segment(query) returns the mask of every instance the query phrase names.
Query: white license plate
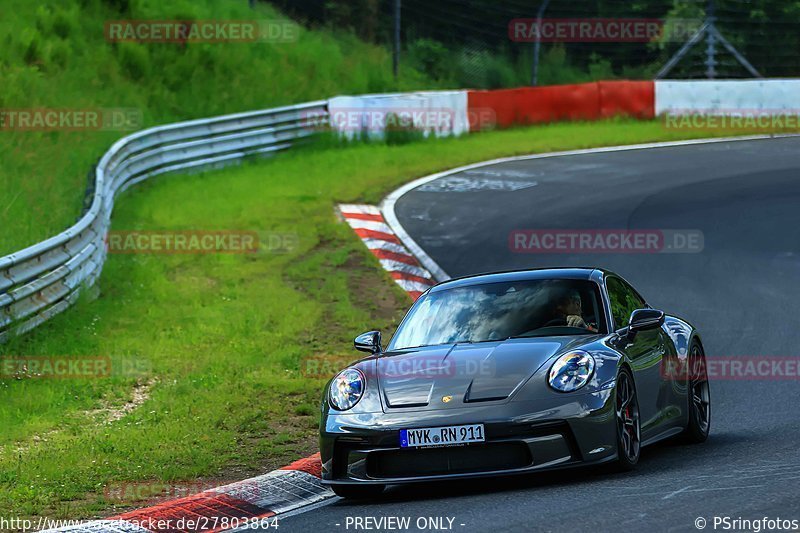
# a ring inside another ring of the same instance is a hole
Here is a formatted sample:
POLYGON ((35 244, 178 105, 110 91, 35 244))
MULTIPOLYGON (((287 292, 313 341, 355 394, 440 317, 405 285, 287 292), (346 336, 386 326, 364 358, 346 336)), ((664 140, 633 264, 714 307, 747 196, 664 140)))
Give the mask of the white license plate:
POLYGON ((471 424, 473 425, 451 426, 430 428, 410 429, 406 429, 400 430, 400 447, 415 447, 442 446, 481 442, 485 441, 484 430, 483 424, 471 424))

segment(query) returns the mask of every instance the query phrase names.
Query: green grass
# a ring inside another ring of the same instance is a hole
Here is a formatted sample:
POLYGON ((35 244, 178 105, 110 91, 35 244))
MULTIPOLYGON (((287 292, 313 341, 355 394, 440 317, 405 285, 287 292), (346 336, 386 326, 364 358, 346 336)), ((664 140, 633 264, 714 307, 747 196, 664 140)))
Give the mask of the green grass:
MULTIPOLYGON (((398 84, 392 76, 390 54, 385 48, 365 44, 346 32, 299 29, 297 42, 283 43, 258 42, 206 43, 108 43, 103 33, 106 20, 189 20, 283 20, 282 16, 263 1, 252 11, 245 0, 114 0, 59 0, 44 3, 25 0, 4 0, 0 28, 0 110, 42 108, 65 109, 131 108, 141 112, 145 126, 327 98, 334 95, 437 87, 435 83, 405 66, 398 84)), ((0 257, 65 230, 80 215, 89 169, 124 131, 17 131, 0 129, 0 257)))
POLYGON ((88 516, 109 514, 119 510, 103 498, 104 488, 126 481, 211 479, 221 481, 250 476, 315 451, 319 398, 325 377, 307 377, 303 372, 305 357, 323 358, 340 367, 356 357, 350 345, 353 335, 372 328, 392 332, 409 301, 348 228, 333 215, 337 202, 377 202, 391 189, 416 177, 458 165, 501 156, 681 138, 688 133, 665 130, 658 122, 617 121, 588 124, 560 124, 391 146, 376 144, 306 149, 224 171, 198 175, 161 177, 132 189, 119 199, 112 223, 115 230, 256 230, 265 240, 271 233, 295 235, 298 247, 288 252, 239 255, 110 255, 95 298, 84 298, 76 307, 3 348, 7 355, 108 356, 138 361, 143 376, 74 380, 21 379, 0 381, 0 509, 0 515, 88 516), (144 383, 151 387, 145 402, 114 422, 97 410, 120 409, 144 383))

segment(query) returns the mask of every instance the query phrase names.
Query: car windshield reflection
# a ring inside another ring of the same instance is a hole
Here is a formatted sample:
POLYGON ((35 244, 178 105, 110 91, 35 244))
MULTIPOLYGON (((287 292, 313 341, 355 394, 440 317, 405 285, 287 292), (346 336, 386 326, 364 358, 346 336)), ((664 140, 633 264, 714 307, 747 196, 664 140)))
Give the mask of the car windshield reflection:
POLYGON ((393 350, 443 345, 493 342, 516 338, 577 335, 589 335, 606 332, 601 318, 599 289, 595 283, 587 280, 529 280, 472 285, 428 293, 416 303, 387 348, 393 350))

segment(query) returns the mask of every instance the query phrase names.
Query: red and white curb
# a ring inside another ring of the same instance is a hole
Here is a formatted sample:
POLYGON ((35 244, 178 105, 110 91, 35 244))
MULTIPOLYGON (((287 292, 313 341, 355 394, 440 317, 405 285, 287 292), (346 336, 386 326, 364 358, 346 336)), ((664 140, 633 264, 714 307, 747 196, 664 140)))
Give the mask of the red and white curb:
POLYGON ((253 478, 202 492, 198 494, 162 503, 151 507, 132 511, 108 519, 92 521, 78 526, 70 526, 46 531, 66 531, 78 533, 112 532, 116 533, 187 532, 213 532, 243 529, 261 518, 268 525, 269 519, 294 510, 321 502, 334 496, 333 492, 321 483, 321 465, 319 453, 299 460, 281 469, 253 478))
POLYGON ((397 284, 402 288, 415 300, 437 282, 431 272, 422 266, 418 260, 406 247, 385 220, 379 209, 375 206, 350 204, 340 204, 339 210, 347 223, 351 226, 367 247, 378 259, 382 267, 388 271, 397 284))

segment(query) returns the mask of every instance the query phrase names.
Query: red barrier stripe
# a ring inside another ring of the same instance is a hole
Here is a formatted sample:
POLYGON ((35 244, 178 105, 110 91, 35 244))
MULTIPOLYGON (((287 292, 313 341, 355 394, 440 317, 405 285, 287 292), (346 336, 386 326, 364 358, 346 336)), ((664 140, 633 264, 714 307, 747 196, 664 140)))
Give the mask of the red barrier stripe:
POLYGON ((395 279, 399 279, 418 282, 432 286, 434 284, 430 279, 415 275, 402 271, 393 271, 389 274, 395 279))
POLYGON ((417 260, 412 256, 384 250, 377 249, 373 249, 369 251, 371 251, 374 255, 380 259, 389 259, 394 260, 415 266, 419 266, 417 260))
POLYGON ((382 215, 378 214, 356 213, 351 213, 343 212, 343 216, 347 219, 353 219, 366 220, 380 222, 384 222, 382 215))
MULTIPOLYGON (((596 120, 599 116, 599 91, 596 83, 521 88, 486 91, 468 91, 469 116, 484 116, 482 110, 488 109, 493 110, 498 127, 508 127, 519 125, 554 122, 564 120, 596 120)), ((484 124, 477 124, 473 130, 478 128, 484 124)))
POLYGON ((408 291, 408 293, 411 297, 413 301, 416 301, 423 293, 424 292, 416 291, 408 291))
POLYGON ((598 82, 600 107, 599 114, 601 118, 608 118, 616 116, 627 116, 642 119, 651 119, 655 117, 655 85, 653 81, 611 81, 609 82, 598 82))
POLYGON ((280 469, 281 470, 291 470, 302 471, 317 477, 321 479, 321 469, 322 469, 320 452, 319 452, 311 456, 296 461, 280 469))
POLYGON ((534 87, 468 92, 468 115, 470 119, 470 131, 478 131, 494 125, 499 127, 576 120, 594 120, 616 116, 630 116, 640 118, 653 118, 655 113, 654 81, 612 81, 578 84, 534 87))
POLYGON ((198 494, 168 502, 148 508, 132 511, 109 519, 112 520, 126 520, 154 532, 175 533, 204 532, 215 532, 224 530, 220 523, 221 518, 242 520, 250 518, 275 516, 274 512, 225 494, 208 492, 198 494), (177 528, 182 524, 184 528, 177 528))
POLYGON ((398 244, 401 244, 399 240, 395 235, 369 229, 363 228, 353 228, 356 234, 363 239, 369 239, 382 240, 398 244))

